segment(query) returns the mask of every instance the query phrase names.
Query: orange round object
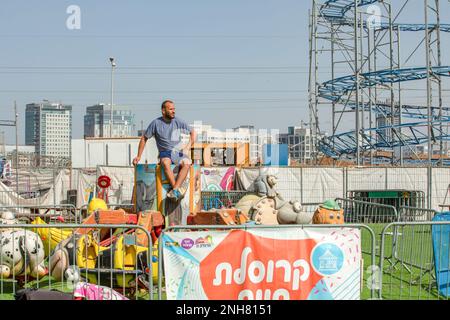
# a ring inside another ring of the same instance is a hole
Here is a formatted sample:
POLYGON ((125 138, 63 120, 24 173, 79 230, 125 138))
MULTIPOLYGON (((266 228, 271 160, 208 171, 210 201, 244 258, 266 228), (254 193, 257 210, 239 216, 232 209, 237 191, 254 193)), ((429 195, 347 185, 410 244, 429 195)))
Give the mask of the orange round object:
POLYGON ((337 210, 332 210, 321 207, 319 207, 314 214, 313 219, 313 224, 344 224, 344 214, 343 209, 337 210))
POLYGON ((110 187, 111 185, 111 180, 108 176, 104 175, 103 175, 99 177, 97 182, 99 187, 105 189, 110 187))

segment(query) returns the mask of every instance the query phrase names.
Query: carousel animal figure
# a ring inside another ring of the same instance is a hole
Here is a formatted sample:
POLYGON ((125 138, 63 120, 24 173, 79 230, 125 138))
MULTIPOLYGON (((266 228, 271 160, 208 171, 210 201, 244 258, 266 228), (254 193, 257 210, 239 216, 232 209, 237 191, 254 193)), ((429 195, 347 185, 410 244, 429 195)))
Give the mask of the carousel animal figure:
MULTIPOLYGON (((19 224, 19 222, 15 217, 13 213, 8 211, 4 211, 6 212, 1 213, 0 218, 0 225, 10 225, 19 224)), ((0 232, 6 231, 9 230, 13 230, 13 228, 0 228, 0 232)))
POLYGON ((322 204, 318 207, 314 214, 313 219, 313 224, 344 224, 344 214, 343 209, 339 207, 339 206, 335 201, 331 200, 327 200, 322 204))
POLYGON ((259 197, 263 197, 266 196, 270 198, 280 197, 279 193, 274 188, 277 183, 277 177, 273 175, 261 175, 254 181, 255 192, 259 197))
POLYGON ((7 230, 0 233, 0 256, 0 273, 1 277, 6 278, 10 277, 11 275, 20 276, 27 274, 35 278, 42 277, 48 273, 44 263, 45 256, 43 243, 38 235, 32 231, 20 229, 13 230, 7 230))
POLYGON ((254 181, 255 193, 244 196, 236 205, 236 208, 240 210, 257 224, 266 225, 291 224, 310 224, 312 220, 312 214, 302 211, 302 207, 300 202, 295 200, 285 201, 281 195, 276 191, 275 186, 277 183, 277 177, 273 175, 261 175, 254 181))
MULTIPOLYGON (((137 282, 145 287, 148 286, 148 279, 147 275, 149 268, 147 261, 147 257, 148 247, 128 243, 124 234, 120 235, 114 240, 114 244, 107 246, 98 242, 94 232, 90 232, 86 234, 80 234, 76 233, 59 243, 52 253, 49 258, 49 269, 50 275, 58 281, 63 279, 68 280, 86 275, 90 283, 100 284, 104 282, 110 283, 111 275, 115 278, 113 282, 117 287, 122 287, 133 288, 137 282), (138 272, 134 270, 137 266, 138 272)), ((152 249, 152 257, 150 257, 150 263, 152 263, 152 277, 154 282, 157 281, 158 263, 157 255, 159 251, 156 242, 152 249)))
POLYGON ((291 200, 290 202, 285 201, 281 203, 277 207, 278 215, 277 213, 277 218, 280 224, 310 224, 312 221, 312 213, 304 212, 300 202, 291 200))
MULTIPOLYGON (((261 225, 308 224, 310 224, 312 220, 312 214, 302 211, 302 207, 299 201, 285 201, 275 198, 263 197, 256 201, 250 209, 249 212, 251 220, 255 221, 256 224, 261 225)), ((240 207, 238 203, 235 207, 240 207)), ((245 203, 245 196, 244 199, 243 203, 245 203)))

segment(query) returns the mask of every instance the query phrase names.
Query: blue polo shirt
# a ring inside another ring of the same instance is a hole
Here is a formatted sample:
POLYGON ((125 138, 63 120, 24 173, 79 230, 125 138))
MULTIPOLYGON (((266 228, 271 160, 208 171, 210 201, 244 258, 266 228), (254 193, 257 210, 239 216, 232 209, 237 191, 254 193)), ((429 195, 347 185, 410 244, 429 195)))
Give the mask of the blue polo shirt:
POLYGON ((156 141, 157 147, 159 152, 170 152, 174 150, 176 146, 181 143, 181 134, 191 134, 192 129, 186 122, 176 117, 169 122, 166 122, 163 117, 159 117, 151 122, 146 131, 144 136, 149 139, 154 136, 156 141))

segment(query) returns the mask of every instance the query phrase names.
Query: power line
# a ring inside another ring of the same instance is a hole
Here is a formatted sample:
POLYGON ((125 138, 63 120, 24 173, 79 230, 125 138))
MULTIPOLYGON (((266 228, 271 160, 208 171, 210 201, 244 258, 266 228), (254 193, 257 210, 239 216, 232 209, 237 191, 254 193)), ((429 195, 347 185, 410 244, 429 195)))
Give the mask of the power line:
MULTIPOLYGON (((194 93, 198 94, 207 93, 214 93, 218 94, 223 93, 298 93, 307 92, 307 90, 116 90, 115 93, 130 94, 143 94, 168 93, 172 94, 177 93, 194 93)), ((11 89, 4 89, 0 91, 2 93, 108 93, 108 90, 49 90, 23 89, 19 90, 11 89)))
MULTIPOLYGON (((238 71, 236 72, 118 72, 115 74, 128 75, 227 75, 227 74, 231 75, 238 74, 236 75, 251 74, 309 74, 305 71, 238 71)), ((83 72, 63 71, 59 72, 51 71, 38 71, 40 72, 32 71, 2 71, 1 74, 65 74, 69 75, 73 74, 77 74, 88 75, 86 74, 95 75, 99 75, 104 76, 105 73, 97 72, 83 72)))
MULTIPOLYGON (((209 66, 201 65, 197 66, 193 65, 187 66, 179 65, 181 66, 172 66, 174 65, 166 66, 157 65, 155 66, 138 66, 121 66, 117 69, 305 69, 309 66, 209 66)), ((106 67, 100 66, 0 66, 0 69, 93 69, 110 70, 106 67)))
POLYGON ((62 34, 0 34, 0 38, 77 38, 81 39, 85 38, 87 39, 100 38, 109 39, 113 38, 130 39, 209 39, 213 40, 220 39, 236 40, 245 39, 298 39, 304 37, 301 35, 130 35, 132 34, 124 35, 110 35, 112 34, 103 35, 97 34, 99 35, 90 34, 84 35, 62 34))

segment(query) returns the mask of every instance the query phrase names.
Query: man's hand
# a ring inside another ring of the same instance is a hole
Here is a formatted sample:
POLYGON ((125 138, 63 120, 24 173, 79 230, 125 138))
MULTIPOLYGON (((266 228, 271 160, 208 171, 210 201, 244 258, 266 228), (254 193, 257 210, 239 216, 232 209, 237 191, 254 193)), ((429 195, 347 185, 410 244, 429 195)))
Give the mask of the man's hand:
POLYGON ((140 140, 138 148, 138 152, 136 158, 134 158, 133 163, 134 166, 136 166, 139 162, 141 159, 142 154, 144 150, 146 143, 148 139, 145 135, 143 135, 140 140))
POLYGON ((135 167, 139 162, 141 158, 142 157, 137 156, 135 159, 134 157, 133 164, 135 167))
POLYGON ((191 149, 190 147, 188 148, 184 148, 182 152, 184 152, 182 153, 190 159, 191 157, 191 149))

